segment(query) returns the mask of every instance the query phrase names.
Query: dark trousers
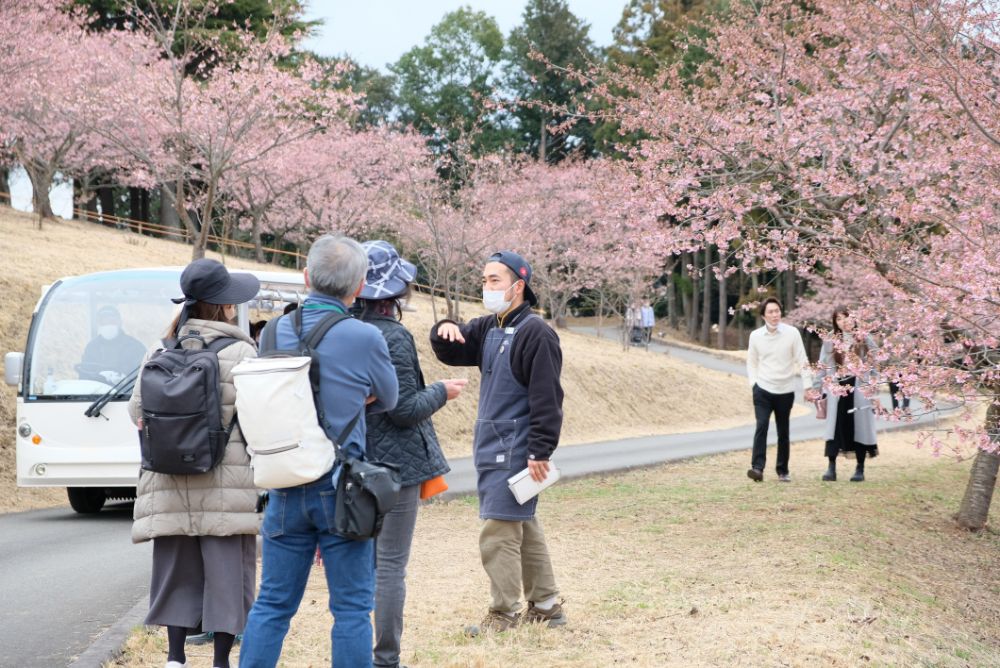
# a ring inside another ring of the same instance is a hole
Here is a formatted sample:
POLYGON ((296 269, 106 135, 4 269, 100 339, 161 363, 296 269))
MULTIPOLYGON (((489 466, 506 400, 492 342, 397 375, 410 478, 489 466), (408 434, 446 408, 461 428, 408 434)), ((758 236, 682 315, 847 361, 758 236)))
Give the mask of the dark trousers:
POLYGON ((899 385, 890 381, 889 384, 889 389, 891 396, 892 409, 895 410, 901 406, 904 410, 909 408, 910 400, 908 396, 904 396, 901 400, 897 396, 900 391, 899 385))
POLYGON ((766 444, 771 414, 774 413, 778 439, 776 470, 778 475, 787 474, 790 451, 789 423, 791 410, 794 403, 794 393, 776 394, 767 391, 754 384, 753 395, 756 423, 752 454, 752 468, 760 471, 764 470, 766 463, 766 444))

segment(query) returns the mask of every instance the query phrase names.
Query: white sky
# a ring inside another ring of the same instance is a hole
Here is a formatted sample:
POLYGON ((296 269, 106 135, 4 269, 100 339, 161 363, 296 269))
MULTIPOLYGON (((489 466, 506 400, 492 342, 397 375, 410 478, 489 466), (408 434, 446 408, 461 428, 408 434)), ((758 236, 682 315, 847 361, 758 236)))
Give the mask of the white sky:
MULTIPOLYGON (((12 208, 19 211, 33 212, 32 193, 32 187, 27 174, 21 166, 14 166, 9 173, 9 180, 12 208)), ((66 219, 73 219, 73 195, 72 182, 67 181, 55 184, 50 192, 50 201, 55 215, 66 219)))
MULTIPOLYGON (((395 62, 404 52, 423 42, 432 27, 447 13, 467 5, 478 11, 483 11, 496 19, 505 38, 520 22, 526 0, 384 0, 307 0, 306 19, 323 19, 324 25, 318 29, 316 36, 305 41, 304 46, 323 56, 349 55, 361 64, 386 71, 386 64, 395 62)), ((619 20, 626 4, 626 0, 568 0, 569 9, 579 18, 590 25, 590 38, 599 46, 607 46, 612 40, 612 30, 619 20)))

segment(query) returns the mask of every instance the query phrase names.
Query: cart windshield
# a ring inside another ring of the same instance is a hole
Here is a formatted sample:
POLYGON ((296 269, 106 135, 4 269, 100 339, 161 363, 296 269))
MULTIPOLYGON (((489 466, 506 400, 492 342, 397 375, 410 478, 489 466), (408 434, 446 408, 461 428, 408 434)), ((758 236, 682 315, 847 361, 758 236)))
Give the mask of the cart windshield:
POLYGON ((30 399, 71 400, 87 400, 103 394, 140 365, 146 352, 163 337, 177 309, 170 299, 180 295, 179 270, 136 270, 101 273, 66 279, 54 285, 45 296, 33 322, 27 357, 26 397, 30 399))

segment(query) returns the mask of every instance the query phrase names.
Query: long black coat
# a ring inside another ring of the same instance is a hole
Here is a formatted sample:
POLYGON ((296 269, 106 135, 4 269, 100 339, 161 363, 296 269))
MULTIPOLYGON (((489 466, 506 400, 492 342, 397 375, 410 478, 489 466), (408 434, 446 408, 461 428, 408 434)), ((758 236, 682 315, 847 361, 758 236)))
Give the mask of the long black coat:
POLYGON ((415 485, 448 472, 450 468, 441 450, 431 419, 432 414, 444 406, 447 400, 446 387, 440 382, 426 386, 419 362, 413 337, 403 325, 393 318, 380 316, 368 316, 365 321, 377 327, 383 333, 399 382, 399 399, 393 411, 367 415, 367 455, 371 459, 393 463, 401 466, 402 486, 415 485))

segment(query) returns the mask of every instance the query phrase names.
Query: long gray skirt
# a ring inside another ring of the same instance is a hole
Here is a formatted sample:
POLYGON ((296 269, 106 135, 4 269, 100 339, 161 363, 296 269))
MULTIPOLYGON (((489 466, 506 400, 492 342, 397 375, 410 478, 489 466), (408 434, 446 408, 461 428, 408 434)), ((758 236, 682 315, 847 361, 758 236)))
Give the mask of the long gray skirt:
POLYGON ((153 538, 153 566, 150 590, 150 608, 145 620, 146 625, 176 626, 205 631, 239 634, 243 632, 249 612, 255 597, 256 535, 245 534, 230 536, 166 536, 153 538))

